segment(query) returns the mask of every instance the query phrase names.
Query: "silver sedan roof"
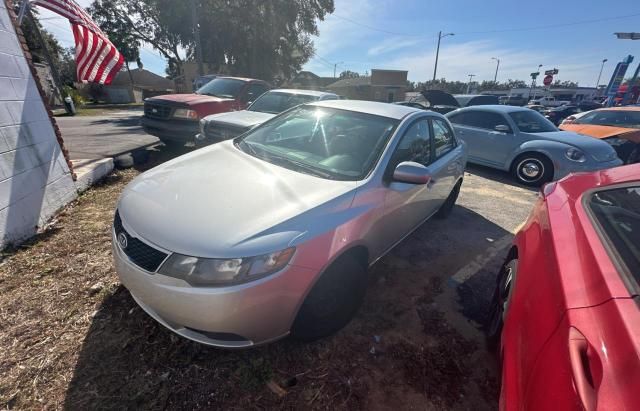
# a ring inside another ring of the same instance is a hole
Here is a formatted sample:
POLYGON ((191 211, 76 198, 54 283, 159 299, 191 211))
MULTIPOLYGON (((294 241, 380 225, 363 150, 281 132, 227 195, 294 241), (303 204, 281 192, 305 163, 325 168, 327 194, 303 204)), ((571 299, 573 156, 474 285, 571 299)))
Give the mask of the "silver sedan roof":
POLYGON ((405 106, 386 103, 358 100, 326 100, 307 104, 311 105, 346 110, 374 115, 391 118, 399 120, 412 113, 418 112, 422 112, 423 110, 405 106))

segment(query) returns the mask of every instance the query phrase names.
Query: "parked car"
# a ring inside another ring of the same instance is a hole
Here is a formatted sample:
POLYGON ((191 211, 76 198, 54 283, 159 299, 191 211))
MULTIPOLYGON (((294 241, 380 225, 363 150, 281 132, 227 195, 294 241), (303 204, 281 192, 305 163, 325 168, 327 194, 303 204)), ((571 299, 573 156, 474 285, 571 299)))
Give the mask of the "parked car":
POLYGON ((533 104, 527 104, 526 107, 527 108, 538 112, 544 115, 550 109, 546 107, 541 105, 533 104))
POLYGON ((640 291, 640 165, 631 165, 608 170, 573 175, 545 187, 525 226, 516 236, 505 263, 497 278, 488 330, 492 342, 496 343, 502 364, 502 385, 500 397, 500 410, 632 410, 638 408, 638 388, 640 384, 640 310, 637 302, 640 291))
POLYGON ((466 107, 480 105, 495 105, 499 104, 499 100, 497 96, 491 95, 473 95, 457 94, 459 95, 454 95, 454 97, 458 103, 459 107, 466 107))
POLYGON ((249 103, 271 88, 269 84, 264 81, 244 78, 224 77, 218 77, 191 94, 178 94, 164 95, 146 99, 144 106, 144 114, 141 122, 144 130, 148 133, 158 137, 163 143, 170 145, 183 145, 188 142, 193 142, 199 131, 199 120, 208 115, 212 114, 245 109, 249 103))
POLYGON ((528 185, 538 186, 550 181, 559 179, 572 172, 597 170, 612 167, 621 164, 614 150, 608 145, 596 140, 578 134, 561 131, 539 113, 526 108, 500 105, 494 106, 478 106, 463 108, 446 115, 454 126, 457 136, 468 144, 469 162, 509 171, 518 182, 528 185))
POLYGON ((557 107, 559 106, 571 104, 571 102, 566 100, 558 100, 557 101, 555 97, 542 97, 531 100, 530 103, 532 105, 541 105, 547 107, 557 107))
POLYGON ((210 142, 217 142, 233 138, 274 117, 278 114, 297 105, 313 101, 340 99, 335 93, 307 90, 283 89, 269 90, 259 97, 245 110, 216 114, 205 117, 200 122, 200 132, 195 138, 199 143, 210 142))
POLYGON ((454 110, 458 109, 460 106, 457 100, 450 94, 446 92, 439 90, 423 90, 421 93, 427 103, 430 110, 441 114, 445 114, 454 110))
POLYGON ((500 96, 499 99, 499 104, 509 105, 516 106, 523 106, 527 104, 528 102, 527 98, 526 98, 522 96, 500 96))
POLYGON ((357 310, 365 294, 367 268, 431 216, 446 217, 452 210, 462 183, 466 161, 466 147, 458 142, 447 119, 436 113, 385 103, 344 100, 332 100, 305 104, 285 112, 237 138, 196 150, 141 174, 125 188, 117 206, 112 235, 116 271, 138 304, 152 317, 177 334, 202 343, 222 347, 248 347, 273 341, 290 334, 305 341, 330 335, 348 323, 357 310))
POLYGON ((561 129, 601 139, 611 145, 616 151, 619 157, 627 164, 636 163, 640 161, 640 107, 628 107, 618 107, 594 110, 568 124, 562 124, 561 129))
POLYGON ((571 115, 567 117, 561 122, 560 127, 562 130, 562 125, 570 124, 574 122, 576 120, 580 118, 590 112, 591 111, 586 111, 582 112, 579 112, 571 115))
POLYGON ((391 104, 393 104, 405 106, 419 109, 424 110, 429 110, 430 108, 427 102, 427 104, 421 102, 415 101, 403 101, 401 102, 395 102, 391 104))
POLYGON ((578 103, 577 104, 581 111, 589 111, 597 109, 603 107, 601 103, 596 101, 582 101, 578 103))
POLYGON ((555 125, 557 126, 567 117, 571 115, 576 114, 580 112, 580 108, 574 105, 566 105, 558 107, 552 108, 545 113, 545 117, 555 125))

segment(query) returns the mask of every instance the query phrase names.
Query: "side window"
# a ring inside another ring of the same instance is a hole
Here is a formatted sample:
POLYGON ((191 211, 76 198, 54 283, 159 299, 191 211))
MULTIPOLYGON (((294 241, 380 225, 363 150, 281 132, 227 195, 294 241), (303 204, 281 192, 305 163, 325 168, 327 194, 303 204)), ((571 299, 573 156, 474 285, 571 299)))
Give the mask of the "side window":
POLYGON ((481 113, 474 111, 465 111, 458 114, 449 117, 449 119, 452 123, 461 125, 466 126, 480 128, 482 127, 483 119, 481 113))
POLYGON ((269 89, 263 84, 258 83, 254 83, 249 86, 247 93, 246 101, 248 102, 252 102, 256 100, 259 96, 266 92, 269 89))
POLYGON ((640 286, 640 212, 640 187, 631 187, 608 189, 596 192, 586 202, 599 229, 599 233, 604 243, 608 244, 611 258, 622 268, 622 273, 636 291, 640 286))
POLYGON ((448 125, 442 120, 435 118, 431 120, 432 122, 434 137, 435 155, 437 159, 441 157, 455 148, 456 142, 452 131, 448 125))
MULTIPOLYGON (((487 112, 483 112, 483 119, 482 123, 480 127, 489 130, 494 130, 496 126, 500 125, 504 125, 509 126, 508 122, 502 115, 495 113, 487 112)), ((511 130, 509 127, 509 133, 511 130)))
POLYGON ((425 165, 431 164, 431 135, 427 118, 414 122, 405 133, 399 143, 390 162, 394 169, 399 163, 406 161, 413 161, 425 165))

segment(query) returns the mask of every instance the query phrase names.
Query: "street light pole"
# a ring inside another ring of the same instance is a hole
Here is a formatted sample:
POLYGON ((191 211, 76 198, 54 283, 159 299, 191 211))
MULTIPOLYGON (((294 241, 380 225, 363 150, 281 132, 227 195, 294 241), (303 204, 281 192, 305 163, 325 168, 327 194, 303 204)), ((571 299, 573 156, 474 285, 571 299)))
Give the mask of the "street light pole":
POLYGON ((442 31, 439 31, 438 36, 437 46, 436 53, 435 61, 433 78, 433 82, 437 81, 436 80, 437 69, 439 54, 440 43, 442 38, 449 36, 453 36, 454 34, 455 33, 450 33, 442 34, 442 31))
POLYGON ((601 67, 596 83, 596 94, 598 94, 598 89, 601 77, 603 70, 604 65, 608 60, 609 59, 604 59, 603 58, 601 67))
POLYGON ((475 74, 469 74, 469 81, 467 87, 466 94, 469 94, 470 92, 470 88, 472 80, 472 78, 476 76, 475 74))
POLYGON ((495 57, 492 57, 492 60, 496 60, 497 62, 497 64, 494 79, 494 83, 497 83, 497 77, 500 64, 500 59, 495 57))

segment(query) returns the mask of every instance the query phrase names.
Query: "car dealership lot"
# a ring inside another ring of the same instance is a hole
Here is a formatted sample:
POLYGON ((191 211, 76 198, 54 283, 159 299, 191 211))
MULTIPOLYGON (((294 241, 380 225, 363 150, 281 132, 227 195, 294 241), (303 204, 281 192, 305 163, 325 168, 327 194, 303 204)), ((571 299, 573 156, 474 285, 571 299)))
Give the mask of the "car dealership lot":
MULTIPOLYGON (((118 282, 112 266, 110 231, 115 203, 124 185, 140 172, 136 170, 118 172, 66 209, 43 235, 7 255, 0 263, 0 346, 7 347, 0 352, 0 406, 11 408, 219 408, 277 407, 282 408, 305 408, 496 409, 498 389, 495 359, 487 352, 479 322, 484 320, 496 272, 514 233, 528 215, 537 191, 514 185, 507 174, 471 165, 466 174, 458 204, 448 220, 430 220, 373 267, 365 303, 353 321, 336 335, 312 344, 286 340, 249 351, 221 351, 179 338, 147 316, 118 282)), ((176 154, 161 149, 152 152, 152 165, 176 154)))

